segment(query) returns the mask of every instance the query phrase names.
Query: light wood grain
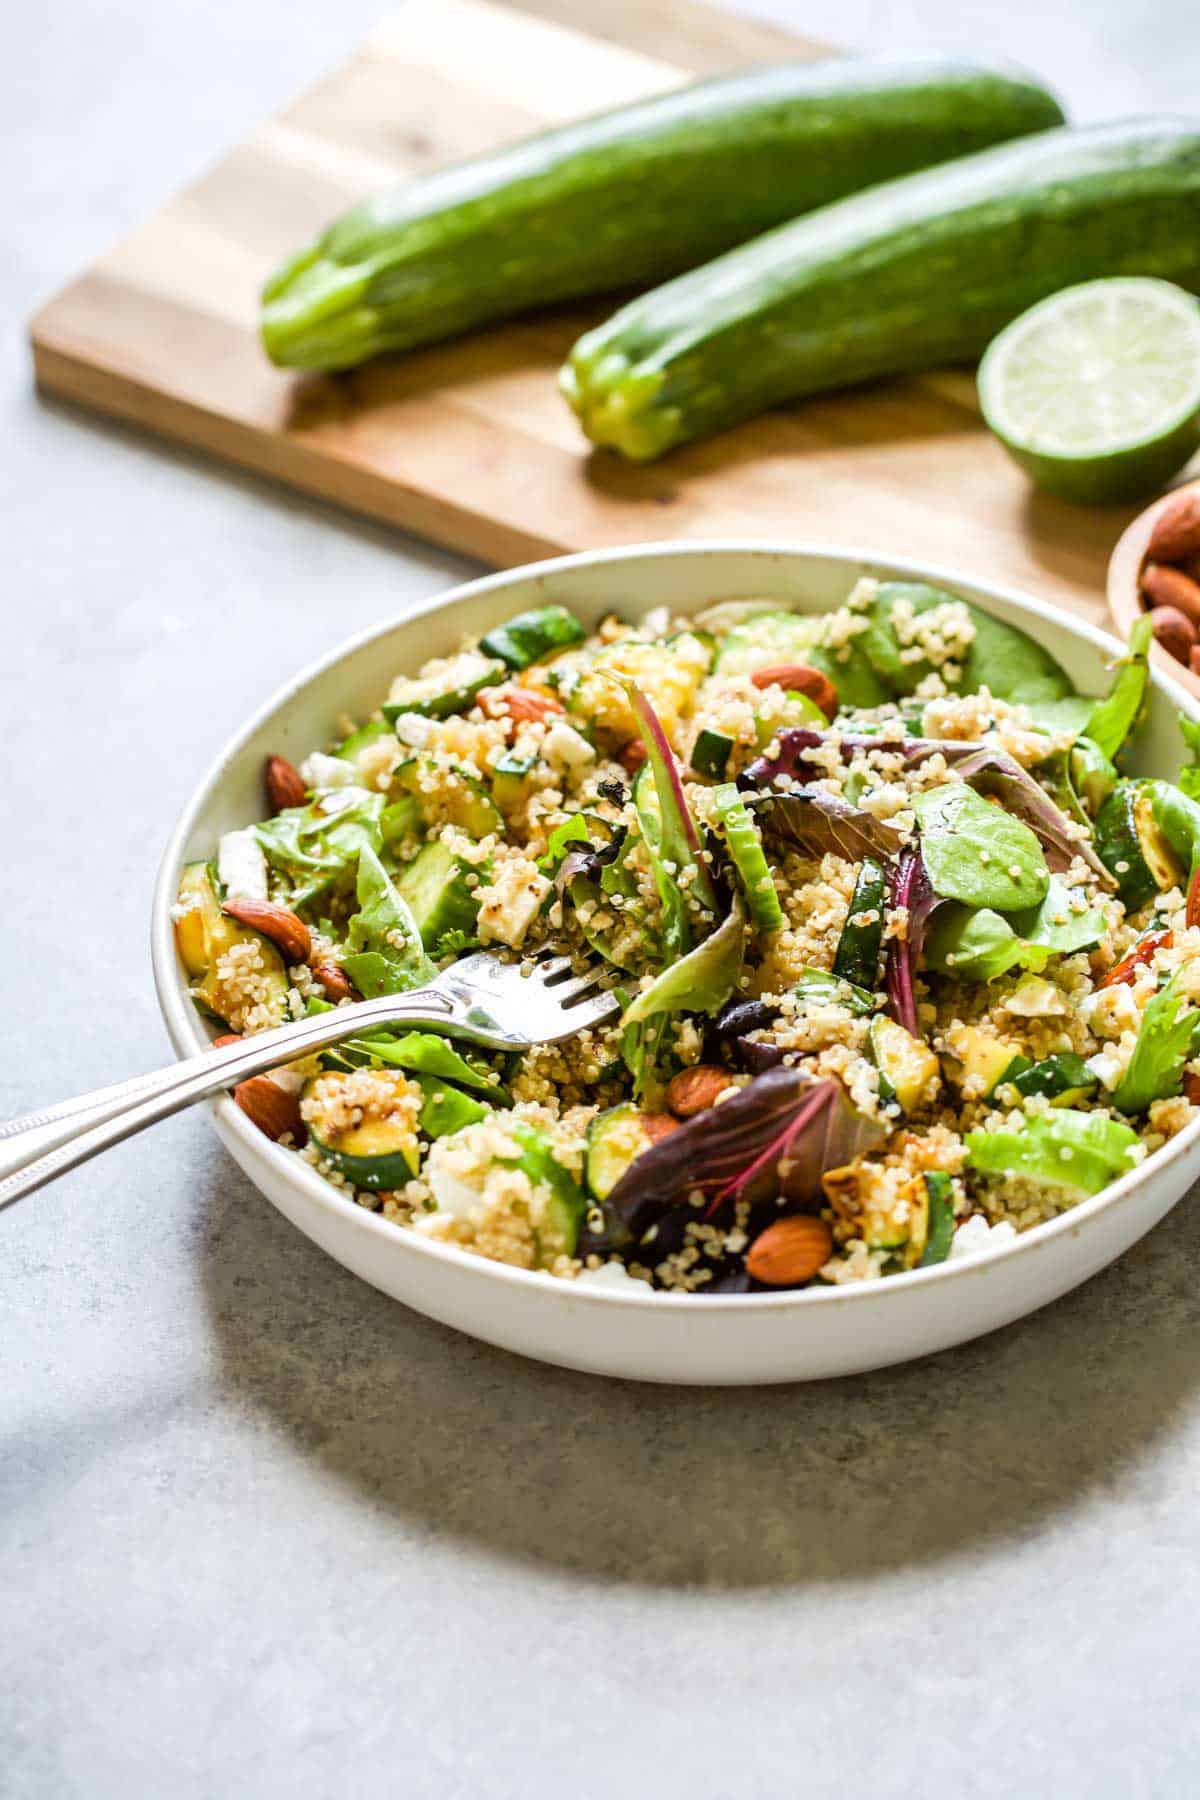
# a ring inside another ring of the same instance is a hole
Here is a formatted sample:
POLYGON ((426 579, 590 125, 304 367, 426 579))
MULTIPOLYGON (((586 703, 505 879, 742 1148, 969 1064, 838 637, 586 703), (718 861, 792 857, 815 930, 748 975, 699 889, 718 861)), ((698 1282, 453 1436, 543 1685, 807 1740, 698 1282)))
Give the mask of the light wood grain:
POLYGON ((42 309, 31 326, 37 380, 44 389, 499 565, 563 550, 676 537, 806 539, 929 559, 1030 590, 1102 620, 1105 563, 1129 511, 1085 512, 1033 495, 980 424, 971 377, 955 371, 828 398, 764 418, 642 470, 590 451, 556 391, 554 373, 574 338, 604 307, 562 309, 333 378, 299 378, 270 367, 254 335, 258 287, 277 262, 365 191, 556 121, 668 87, 690 74, 783 53, 818 53, 768 27, 674 0, 633 8, 607 8, 601 0, 526 0, 519 10, 474 0, 409 0, 348 62, 259 131, 42 309))

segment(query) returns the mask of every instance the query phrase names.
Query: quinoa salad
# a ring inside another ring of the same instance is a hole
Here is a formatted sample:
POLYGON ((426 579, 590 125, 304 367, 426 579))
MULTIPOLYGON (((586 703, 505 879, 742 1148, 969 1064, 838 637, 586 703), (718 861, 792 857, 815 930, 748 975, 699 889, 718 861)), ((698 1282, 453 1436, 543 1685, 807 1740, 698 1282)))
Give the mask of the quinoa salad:
POLYGON ((377 1029, 235 1090, 249 1118, 356 1202, 404 1230, 554 1279, 690 1294, 755 1293, 874 1280, 993 1249, 1099 1192, 1183 1129, 1200 1101, 1200 727, 1182 717, 1178 782, 1136 778, 1126 771, 1145 701, 1150 620, 1141 621, 1103 696, 1080 696, 1059 664, 1027 635, 951 593, 917 583, 861 579, 834 613, 802 616, 774 599, 717 603, 693 617, 616 610, 592 633, 555 603, 524 613, 395 681, 373 716, 349 721, 301 763, 267 759, 265 821, 222 837, 212 860, 185 866, 173 918, 192 997, 224 1034, 248 1034, 363 997, 410 990, 479 948, 528 962, 549 951, 601 963, 622 1004, 612 1023, 518 1055, 483 1052, 425 1030, 377 1029))

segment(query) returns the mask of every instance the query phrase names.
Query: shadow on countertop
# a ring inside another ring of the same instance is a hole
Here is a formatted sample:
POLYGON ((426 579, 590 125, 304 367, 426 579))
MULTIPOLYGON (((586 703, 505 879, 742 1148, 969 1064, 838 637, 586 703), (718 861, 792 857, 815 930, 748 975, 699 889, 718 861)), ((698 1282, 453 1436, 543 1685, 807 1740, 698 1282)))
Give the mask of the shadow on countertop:
POLYGON ((1140 1479, 1139 1465, 1200 1384, 1195 1332, 1200 1321, 1200 1207, 1187 1201, 1118 1264, 1043 1312, 975 1343, 901 1368, 817 1384, 754 1389, 683 1389, 625 1383, 549 1368, 475 1342, 415 1314, 352 1278, 293 1229, 221 1155, 200 1220, 201 1272, 231 1400, 273 1424, 372 1505, 393 1509, 419 1531, 599 1581, 658 1587, 774 1588, 856 1578, 969 1553, 989 1540, 1040 1531, 1077 1504, 1140 1479))

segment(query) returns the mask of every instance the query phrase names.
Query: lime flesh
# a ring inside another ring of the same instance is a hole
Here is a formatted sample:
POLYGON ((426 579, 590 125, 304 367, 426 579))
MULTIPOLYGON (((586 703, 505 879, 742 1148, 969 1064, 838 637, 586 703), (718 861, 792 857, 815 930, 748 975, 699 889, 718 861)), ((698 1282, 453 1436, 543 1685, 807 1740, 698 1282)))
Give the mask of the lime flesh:
POLYGON ((1135 499, 1162 486, 1200 446, 1200 302, 1182 289, 1154 278, 1103 279, 1067 288, 1032 307, 1004 329, 990 345, 979 368, 979 396, 984 417, 998 439, 1038 486, 1075 501, 1101 504, 1135 499))

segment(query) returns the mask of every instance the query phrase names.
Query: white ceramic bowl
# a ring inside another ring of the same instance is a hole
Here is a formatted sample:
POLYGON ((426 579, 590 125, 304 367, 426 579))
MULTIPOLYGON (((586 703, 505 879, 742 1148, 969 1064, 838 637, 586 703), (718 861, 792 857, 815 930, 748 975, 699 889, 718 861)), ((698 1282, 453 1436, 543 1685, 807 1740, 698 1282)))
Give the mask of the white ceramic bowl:
MULTIPOLYGON (((216 1132, 252 1181, 296 1226, 347 1268, 399 1301, 488 1342, 561 1366, 657 1382, 747 1384, 830 1377, 892 1364, 968 1340, 1038 1309, 1099 1271, 1154 1225, 1200 1174, 1200 1122, 1194 1123, 1134 1173, 1070 1212, 990 1255, 866 1284, 775 1295, 699 1297, 605 1292, 502 1266, 406 1232, 348 1201, 296 1156, 268 1142, 227 1097, 212 1104, 216 1132)), ((262 759, 272 751, 297 759, 335 733, 337 717, 371 712, 393 677, 520 609, 558 599, 591 626, 610 608, 634 617, 661 603, 685 613, 720 600, 769 595, 803 611, 824 611, 840 603, 860 574, 929 580, 1024 628, 1055 654, 1083 691, 1097 691, 1117 647, 1112 639, 1030 599, 929 566, 816 548, 718 543, 658 545, 572 556, 477 580, 344 646, 294 679, 236 737, 203 779, 165 853, 154 902, 153 949, 156 984, 172 1043, 181 1056, 201 1050, 210 1035, 189 999, 174 947, 170 911, 182 862, 211 854, 220 833, 260 817, 262 759)), ((1140 752, 1140 772, 1173 775, 1180 761, 1175 709, 1200 717, 1200 705, 1157 671, 1140 752)))

